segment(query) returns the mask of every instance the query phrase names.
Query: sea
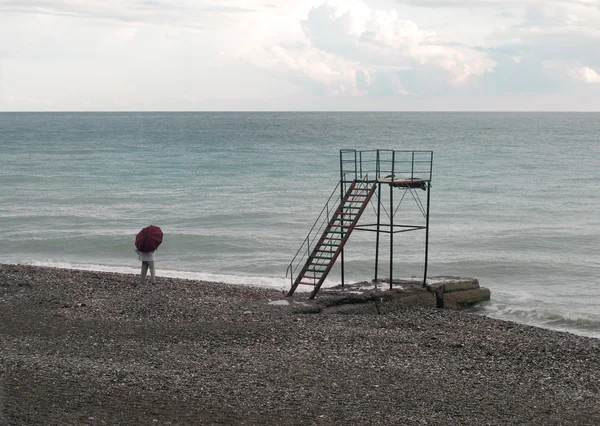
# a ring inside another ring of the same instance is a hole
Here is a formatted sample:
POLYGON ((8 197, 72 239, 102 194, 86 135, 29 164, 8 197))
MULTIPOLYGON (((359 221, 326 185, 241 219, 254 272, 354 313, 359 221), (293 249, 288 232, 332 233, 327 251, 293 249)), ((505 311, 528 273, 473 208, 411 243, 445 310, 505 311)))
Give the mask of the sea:
MULTIPOLYGON (((139 229, 151 224, 162 227, 165 239, 157 252, 157 275, 259 286, 288 291, 291 283, 285 272, 340 178, 340 150, 433 150, 429 215, 428 276, 474 277, 491 291, 491 300, 471 309, 475 314, 600 338, 600 113, 398 112, 137 112, 65 113, 0 113, 0 263, 22 264, 139 274, 140 263, 134 251, 134 239, 139 229)), ((425 231, 417 230, 394 235, 393 253, 389 253, 389 234, 382 235, 378 267, 380 277, 406 278, 424 276, 425 231)), ((347 283, 374 279, 376 233, 354 231, 345 249, 344 278, 347 283)), ((412 215, 415 196, 395 197, 403 203, 385 210, 388 216, 393 208, 395 224, 412 215)), ((340 283, 340 265, 332 269, 325 286, 340 283)), ((425 191, 417 192, 417 199, 424 200, 425 191)))

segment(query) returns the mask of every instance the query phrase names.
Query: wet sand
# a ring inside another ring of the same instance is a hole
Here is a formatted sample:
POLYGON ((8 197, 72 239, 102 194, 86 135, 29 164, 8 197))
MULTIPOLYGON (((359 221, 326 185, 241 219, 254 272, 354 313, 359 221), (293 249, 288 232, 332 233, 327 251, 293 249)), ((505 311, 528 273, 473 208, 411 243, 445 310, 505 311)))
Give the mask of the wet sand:
POLYGON ((130 275, 0 264, 0 425, 230 424, 319 425, 377 424, 388 425, 437 424, 530 424, 539 425, 569 424, 600 425, 600 340, 506 322, 456 311, 436 309, 433 296, 425 303, 398 300, 360 309, 333 309, 311 314, 303 308, 307 294, 297 294, 292 305, 268 303, 285 298, 282 292, 252 287, 158 277, 156 285, 137 285, 138 277, 130 275))

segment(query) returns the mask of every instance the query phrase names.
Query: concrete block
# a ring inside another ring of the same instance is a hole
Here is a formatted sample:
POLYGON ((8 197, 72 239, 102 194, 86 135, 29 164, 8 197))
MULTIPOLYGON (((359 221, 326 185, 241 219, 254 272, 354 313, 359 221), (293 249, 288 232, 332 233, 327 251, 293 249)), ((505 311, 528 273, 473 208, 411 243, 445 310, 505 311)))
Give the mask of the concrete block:
POLYGON ((445 294, 445 301, 453 302, 460 306, 467 307, 471 306, 480 302, 490 300, 491 294, 490 290, 486 288, 479 288, 475 289, 454 292, 445 294))

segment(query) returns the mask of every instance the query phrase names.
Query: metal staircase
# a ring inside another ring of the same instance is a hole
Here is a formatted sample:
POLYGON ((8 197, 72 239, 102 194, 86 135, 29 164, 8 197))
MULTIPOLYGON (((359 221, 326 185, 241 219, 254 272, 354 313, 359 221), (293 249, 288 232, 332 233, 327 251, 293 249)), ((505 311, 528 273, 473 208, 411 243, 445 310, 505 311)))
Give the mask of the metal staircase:
POLYGON ((333 266, 370 200, 377 186, 377 183, 358 180, 354 180, 334 211, 330 211, 330 205, 337 190, 336 188, 307 237, 288 268, 288 273, 294 283, 286 296, 292 296, 299 284, 314 286, 310 298, 314 298, 333 266), (294 280, 293 276, 297 268, 303 261, 307 253, 309 253, 303 266, 294 280), (316 243, 311 248, 311 239, 315 240, 322 228, 323 230, 316 243))
POLYGON ((287 268, 286 276, 290 278, 291 288, 286 296, 292 296, 299 285, 309 285, 313 287, 310 299, 314 298, 339 256, 342 288, 345 274, 344 247, 352 231, 371 231, 376 234, 374 280, 378 279, 379 263, 380 235, 389 236, 389 271, 388 280, 392 289, 394 274, 394 239, 396 234, 420 230, 425 230, 423 285, 426 286, 428 262, 429 232, 429 213, 432 173, 433 151, 415 150, 367 150, 341 149, 340 154, 340 180, 287 268), (398 224, 397 212, 407 193, 410 193, 424 220, 421 223, 417 212, 413 211, 411 215, 403 214, 398 224), (366 207, 372 200, 375 213, 375 221, 371 223, 358 222, 366 207), (417 189, 426 191, 426 203, 421 202, 417 189), (403 191, 399 200, 394 198, 394 194, 398 189, 403 191), (377 189, 376 201, 371 198, 377 189))

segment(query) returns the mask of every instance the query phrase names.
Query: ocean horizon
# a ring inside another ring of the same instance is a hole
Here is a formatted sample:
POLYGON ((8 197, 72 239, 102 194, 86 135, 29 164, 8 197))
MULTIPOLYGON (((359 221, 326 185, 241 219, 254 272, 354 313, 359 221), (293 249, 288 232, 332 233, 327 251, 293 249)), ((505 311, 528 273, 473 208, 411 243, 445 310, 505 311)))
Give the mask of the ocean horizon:
MULTIPOLYGON (((4 231, 0 248, 0 262, 128 273, 140 273, 133 242, 137 231, 150 224, 161 226, 166 236, 157 253, 157 275, 262 286, 288 291, 290 282, 285 270, 339 180, 339 149, 431 150, 434 154, 431 196, 428 276, 450 275, 476 278, 492 292, 491 300, 475 307, 472 313, 600 338, 600 262, 596 253, 600 232, 598 188, 600 113, 400 112, 67 112, 59 113, 0 113, 0 225, 4 231)), ((345 250, 345 282, 365 281, 373 279, 375 242, 372 233, 353 234, 345 250)), ((394 279, 423 275, 424 232, 414 231, 394 238, 394 279)), ((379 278, 387 278, 387 241, 382 242, 379 278)), ((407 201, 398 210, 400 218, 415 214, 407 201)), ((332 272, 325 285, 340 283, 339 265, 332 272)))

